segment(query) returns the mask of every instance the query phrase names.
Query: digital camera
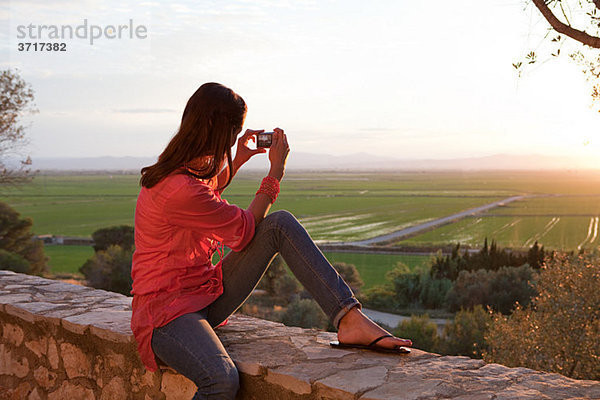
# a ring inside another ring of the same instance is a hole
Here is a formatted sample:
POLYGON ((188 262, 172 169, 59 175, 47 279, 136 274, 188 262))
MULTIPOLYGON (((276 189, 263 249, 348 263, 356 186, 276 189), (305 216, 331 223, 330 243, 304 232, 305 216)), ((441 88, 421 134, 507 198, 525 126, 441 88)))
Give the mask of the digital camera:
POLYGON ((273 132, 263 132, 257 134, 257 147, 268 148, 272 145, 273 132))

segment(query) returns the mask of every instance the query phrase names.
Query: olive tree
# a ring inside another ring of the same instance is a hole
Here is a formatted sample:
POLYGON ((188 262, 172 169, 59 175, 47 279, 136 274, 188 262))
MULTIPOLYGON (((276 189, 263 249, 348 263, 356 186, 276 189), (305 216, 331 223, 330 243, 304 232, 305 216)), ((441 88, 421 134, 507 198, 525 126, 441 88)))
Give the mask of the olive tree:
POLYGON ((34 94, 30 85, 21 78, 17 72, 9 70, 0 71, 0 184, 12 184, 21 183, 29 180, 31 176, 31 171, 29 167, 31 164, 31 158, 27 157, 20 162, 20 167, 14 167, 7 165, 7 158, 13 156, 21 156, 20 152, 23 146, 27 144, 26 132, 25 127, 22 123, 22 118, 25 114, 37 112, 33 106, 34 94))

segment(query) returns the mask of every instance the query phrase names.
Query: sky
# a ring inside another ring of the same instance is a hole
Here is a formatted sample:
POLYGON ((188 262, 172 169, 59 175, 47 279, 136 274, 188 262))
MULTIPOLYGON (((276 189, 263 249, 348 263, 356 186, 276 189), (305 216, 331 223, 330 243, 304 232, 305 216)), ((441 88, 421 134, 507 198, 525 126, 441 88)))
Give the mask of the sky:
POLYGON ((158 156, 176 131, 187 100, 203 82, 218 81, 240 94, 249 106, 245 128, 271 130, 276 126, 286 130, 292 151, 340 155, 362 152, 401 159, 481 157, 501 153, 580 157, 600 169, 599 113, 593 106, 585 78, 578 66, 564 57, 544 57, 518 77, 512 65, 532 49, 538 49, 548 26, 536 9, 520 0, 376 1, 343 0, 123 1, 4 0, 0 14, 0 69, 15 68, 34 90, 37 113, 27 117, 29 143, 25 152, 34 157, 158 156), (18 37, 26 26, 82 26, 84 21, 101 29, 119 25, 143 26, 145 36, 113 38, 100 37, 90 45, 89 30, 86 38, 18 37), (45 41, 67 43, 65 52, 18 51, 18 43, 45 41))

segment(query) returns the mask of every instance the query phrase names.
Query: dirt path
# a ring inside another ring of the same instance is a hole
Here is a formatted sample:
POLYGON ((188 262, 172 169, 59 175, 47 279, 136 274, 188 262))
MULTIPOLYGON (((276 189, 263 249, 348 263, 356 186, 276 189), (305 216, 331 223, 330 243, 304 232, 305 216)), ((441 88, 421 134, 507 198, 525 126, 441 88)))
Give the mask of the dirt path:
POLYGON ((415 236, 415 235, 449 223, 455 222, 467 216, 481 213, 496 207, 527 198, 538 197, 535 195, 519 195, 500 200, 478 207, 467 210, 445 217, 437 219, 403 229, 387 234, 364 240, 350 242, 328 243, 330 245, 365 246, 378 245, 395 242, 408 237, 415 236))

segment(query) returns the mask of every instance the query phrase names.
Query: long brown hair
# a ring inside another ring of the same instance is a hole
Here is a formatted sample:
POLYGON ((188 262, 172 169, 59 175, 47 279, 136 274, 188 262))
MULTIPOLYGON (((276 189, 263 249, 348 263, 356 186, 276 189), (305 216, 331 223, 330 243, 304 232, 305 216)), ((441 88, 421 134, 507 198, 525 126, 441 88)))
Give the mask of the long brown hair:
MULTIPOLYGON (((229 185, 233 176, 231 149, 237 135, 241 130, 246 115, 247 107, 243 99, 232 90, 218 83, 205 83, 197 89, 187 102, 178 131, 171 140, 154 165, 143 167, 141 171, 140 185, 147 188, 151 188, 175 170, 185 165, 197 157, 203 157, 206 162, 200 169, 194 169, 194 176, 205 179, 209 179, 217 175, 226 156, 229 175, 227 182, 221 189, 229 185)), ((187 169, 182 171, 187 174, 187 169)))

